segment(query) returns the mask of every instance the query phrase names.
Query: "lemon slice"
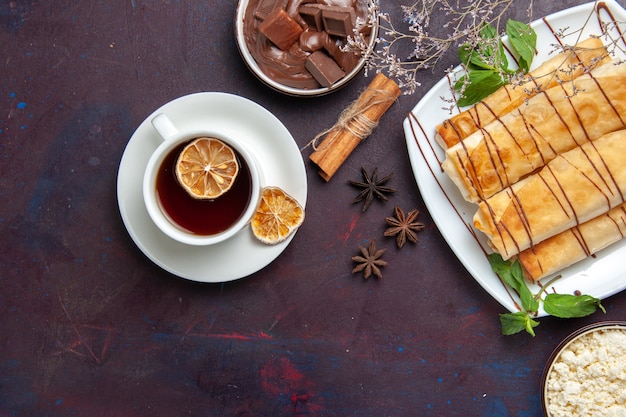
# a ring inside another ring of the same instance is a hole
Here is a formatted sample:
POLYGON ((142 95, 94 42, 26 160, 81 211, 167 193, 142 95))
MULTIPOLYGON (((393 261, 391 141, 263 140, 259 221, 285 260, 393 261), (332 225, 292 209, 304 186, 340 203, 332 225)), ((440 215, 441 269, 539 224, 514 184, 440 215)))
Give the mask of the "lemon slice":
POLYGON ((252 230, 255 237, 262 242, 268 244, 276 244, 283 241, 301 225, 304 219, 304 210, 300 204, 291 196, 279 187, 265 187, 262 191, 260 202, 256 211, 252 218, 251 223, 252 230))
POLYGON ((239 166, 235 152, 231 147, 219 139, 203 137, 194 140, 184 147, 178 158, 175 170, 177 179, 183 188, 193 197, 197 199, 216 199, 231 188, 239 171, 239 166))

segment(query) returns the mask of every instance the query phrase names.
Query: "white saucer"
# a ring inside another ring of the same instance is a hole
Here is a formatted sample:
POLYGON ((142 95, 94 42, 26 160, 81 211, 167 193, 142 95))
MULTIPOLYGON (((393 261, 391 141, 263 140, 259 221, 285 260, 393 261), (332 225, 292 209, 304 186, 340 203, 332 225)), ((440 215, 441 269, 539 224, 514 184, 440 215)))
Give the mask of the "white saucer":
POLYGON ((162 140, 149 122, 158 113, 166 113, 179 129, 200 129, 200 123, 210 123, 213 129, 222 131, 230 136, 254 138, 249 145, 252 154, 263 164, 264 185, 278 186, 294 197, 304 208, 307 196, 307 185, 305 165, 296 143, 286 127, 272 114, 264 108, 248 99, 225 93, 198 93, 181 97, 162 106, 141 123, 129 141, 121 159, 117 183, 118 203, 122 219, 132 239, 147 257, 166 271, 189 280, 214 283, 230 281, 245 277, 265 267, 280 255, 294 237, 294 232, 287 240, 275 245, 267 245, 255 240, 249 225, 227 241, 207 247, 197 247, 185 245, 171 239, 161 232, 152 222, 145 207, 142 194, 143 172, 152 152, 162 140))

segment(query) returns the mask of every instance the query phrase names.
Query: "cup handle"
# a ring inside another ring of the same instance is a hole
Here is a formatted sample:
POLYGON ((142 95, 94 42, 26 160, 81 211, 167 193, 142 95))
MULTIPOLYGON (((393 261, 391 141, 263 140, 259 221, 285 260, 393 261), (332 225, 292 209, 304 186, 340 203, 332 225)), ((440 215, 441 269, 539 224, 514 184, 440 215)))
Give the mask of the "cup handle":
POLYGON ((179 132, 178 130, 171 120, 166 114, 160 113, 154 117, 151 121, 153 126, 159 135, 164 141, 172 137, 179 132))

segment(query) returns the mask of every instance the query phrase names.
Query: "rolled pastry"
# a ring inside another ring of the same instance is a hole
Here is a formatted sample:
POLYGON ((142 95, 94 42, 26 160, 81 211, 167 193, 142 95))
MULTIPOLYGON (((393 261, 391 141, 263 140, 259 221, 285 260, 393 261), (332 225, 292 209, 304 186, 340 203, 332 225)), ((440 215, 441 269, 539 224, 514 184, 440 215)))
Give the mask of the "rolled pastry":
POLYGON ((591 69, 610 60, 609 56, 601 40, 597 38, 589 38, 553 57, 528 74, 528 81, 520 85, 505 85, 477 104, 445 121, 436 128, 436 138, 439 144, 445 149, 451 147, 477 130, 518 107, 527 99, 541 91, 554 86, 561 82, 568 82, 582 75, 591 69))
POLYGON ((475 227, 487 235, 490 245, 506 259, 570 228, 579 225, 604 213, 625 201, 626 189, 626 165, 623 160, 626 153, 626 130, 620 130, 606 135, 559 155, 538 172, 527 177, 480 203, 473 219, 475 227))
POLYGON ((536 245, 519 253, 518 258, 527 278, 533 281, 537 281, 545 277, 561 270, 596 253, 614 243, 626 237, 626 204, 623 203, 607 212, 584 223, 569 229, 543 241, 536 245))
POLYGON ((559 154, 609 132, 626 127, 626 65, 608 65, 616 75, 597 77, 581 77, 571 82, 547 90, 533 97, 516 109, 476 132, 446 151, 446 157, 441 167, 457 186, 466 200, 476 202, 489 197, 543 166, 559 154))

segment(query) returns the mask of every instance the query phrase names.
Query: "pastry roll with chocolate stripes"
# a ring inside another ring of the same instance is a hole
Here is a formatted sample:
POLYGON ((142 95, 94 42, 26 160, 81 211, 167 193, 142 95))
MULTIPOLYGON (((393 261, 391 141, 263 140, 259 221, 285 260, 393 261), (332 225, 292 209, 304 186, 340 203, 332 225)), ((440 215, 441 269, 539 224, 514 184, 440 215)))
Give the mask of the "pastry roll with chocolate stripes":
POLYGON ((609 56, 601 40, 597 38, 589 38, 549 59, 540 66, 528 74, 527 81, 520 85, 506 85, 500 88, 483 100, 466 110, 446 120, 436 128, 436 138, 439 144, 445 149, 451 147, 477 130, 518 107, 526 100, 539 92, 556 85, 561 82, 568 82, 586 73, 590 70, 609 61, 609 56))
POLYGON ((533 97, 516 109, 476 132, 446 151, 446 157, 442 165, 444 171, 458 187, 466 200, 476 202, 490 197, 540 168, 560 154, 605 134, 626 127, 626 65, 607 64, 617 75, 597 77, 583 77, 547 90, 533 97))
POLYGON ((532 281, 537 281, 547 276, 557 272, 600 251, 601 250, 622 239, 626 236, 626 203, 623 203, 609 211, 591 220, 569 229, 543 241, 536 245, 519 253, 517 257, 527 278, 532 281))
POLYGON ((473 219, 475 228, 487 235, 490 244, 505 260, 555 235, 592 219, 625 202, 626 188, 626 164, 624 160, 626 153, 626 130, 619 130, 608 134, 559 155, 539 171, 527 177, 480 203, 473 219))

